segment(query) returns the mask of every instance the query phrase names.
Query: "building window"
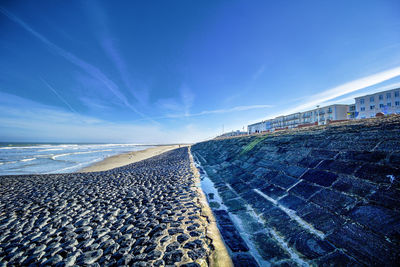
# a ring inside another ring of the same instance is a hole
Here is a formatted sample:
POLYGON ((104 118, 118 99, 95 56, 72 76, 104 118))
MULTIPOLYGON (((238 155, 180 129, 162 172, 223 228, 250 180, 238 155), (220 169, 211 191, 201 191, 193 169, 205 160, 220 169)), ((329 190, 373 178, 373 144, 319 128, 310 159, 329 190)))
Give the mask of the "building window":
POLYGON ((374 102, 374 97, 370 97, 370 102, 374 102))
POLYGON ((391 93, 390 92, 386 94, 387 99, 390 99, 391 97, 391 93))
POLYGON ((387 106, 390 107, 391 107, 391 102, 387 103, 387 106))
POLYGON ((361 107, 360 109, 361 111, 365 111, 365 107, 361 107))
POLYGON ((379 100, 383 100, 383 95, 379 95, 379 100))
POLYGON ((380 105, 379 103, 379 107, 382 108, 384 107, 384 104, 381 103, 380 105))
POLYGON ((375 109, 375 105, 371 105, 370 108, 371 110, 375 109))
POLYGON ((395 106, 400 106, 400 101, 395 101, 395 106))
POLYGON ((399 97, 399 91, 395 91, 395 97, 399 97))
POLYGON ((364 104, 364 99, 360 99, 360 104, 364 104))

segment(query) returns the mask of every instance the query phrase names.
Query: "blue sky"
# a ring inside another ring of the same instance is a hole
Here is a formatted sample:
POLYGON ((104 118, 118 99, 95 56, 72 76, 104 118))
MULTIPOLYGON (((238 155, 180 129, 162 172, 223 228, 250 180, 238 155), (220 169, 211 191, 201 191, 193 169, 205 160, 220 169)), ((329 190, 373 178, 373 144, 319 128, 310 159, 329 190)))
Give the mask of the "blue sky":
POLYGON ((0 141, 169 143, 198 141, 220 134, 223 128, 227 131, 240 129, 256 121, 329 103, 352 103, 353 97, 400 85, 400 1, 175 1, 8 1, 0 3, 0 141))

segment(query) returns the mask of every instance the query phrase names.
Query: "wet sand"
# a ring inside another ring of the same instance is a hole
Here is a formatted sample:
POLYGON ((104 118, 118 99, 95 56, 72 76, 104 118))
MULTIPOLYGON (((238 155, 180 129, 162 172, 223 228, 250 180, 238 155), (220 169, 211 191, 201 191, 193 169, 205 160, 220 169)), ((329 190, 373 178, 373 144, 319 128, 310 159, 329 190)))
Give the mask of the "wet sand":
POLYGON ((117 155, 109 157, 99 162, 93 164, 78 171, 83 173, 100 171, 104 171, 123 166, 143 160, 156 156, 168 151, 179 147, 183 147, 184 145, 165 145, 161 146, 157 146, 143 150, 130 152, 117 155))

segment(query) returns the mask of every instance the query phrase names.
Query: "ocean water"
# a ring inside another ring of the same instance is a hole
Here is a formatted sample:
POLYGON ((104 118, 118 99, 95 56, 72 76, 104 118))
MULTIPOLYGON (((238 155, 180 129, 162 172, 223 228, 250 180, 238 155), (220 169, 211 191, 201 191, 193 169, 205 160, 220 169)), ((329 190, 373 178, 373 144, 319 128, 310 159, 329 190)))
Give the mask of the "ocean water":
POLYGON ((57 173, 68 173, 75 172, 96 162, 103 160, 104 158, 118 154, 147 149, 152 146, 147 146, 132 144, 32 144, 10 143, 0 143, 0 175, 36 174, 57 173))

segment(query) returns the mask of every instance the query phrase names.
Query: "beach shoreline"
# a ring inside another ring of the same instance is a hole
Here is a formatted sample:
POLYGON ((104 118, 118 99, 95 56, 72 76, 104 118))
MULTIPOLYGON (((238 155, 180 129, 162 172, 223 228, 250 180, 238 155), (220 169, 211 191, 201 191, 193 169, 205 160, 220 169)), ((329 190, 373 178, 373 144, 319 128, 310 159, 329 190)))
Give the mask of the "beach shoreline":
POLYGON ((156 156, 168 151, 181 147, 186 146, 187 145, 161 145, 153 147, 142 150, 129 152, 116 155, 108 157, 102 160, 91 165, 85 167, 77 171, 76 173, 85 173, 90 172, 105 171, 130 164, 156 156))

